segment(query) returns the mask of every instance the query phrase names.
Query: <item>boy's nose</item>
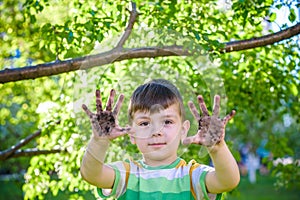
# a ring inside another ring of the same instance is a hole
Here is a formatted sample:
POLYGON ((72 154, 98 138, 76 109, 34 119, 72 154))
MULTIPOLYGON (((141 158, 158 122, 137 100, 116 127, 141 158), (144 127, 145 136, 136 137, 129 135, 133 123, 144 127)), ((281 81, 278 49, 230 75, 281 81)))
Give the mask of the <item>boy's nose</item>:
POLYGON ((157 137, 158 136, 162 136, 163 134, 162 129, 163 131, 163 125, 161 125, 153 128, 155 129, 152 131, 152 136, 157 137))

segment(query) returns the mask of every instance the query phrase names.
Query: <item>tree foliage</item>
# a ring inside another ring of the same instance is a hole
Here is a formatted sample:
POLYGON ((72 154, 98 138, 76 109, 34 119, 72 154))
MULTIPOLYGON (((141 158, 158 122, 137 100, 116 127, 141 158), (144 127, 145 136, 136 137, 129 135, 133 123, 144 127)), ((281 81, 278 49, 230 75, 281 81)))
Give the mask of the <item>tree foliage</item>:
MULTIPOLYGON (((300 24, 296 14, 300 4, 292 1, 264 1, 260 0, 228 1, 159 1, 142 1, 136 0, 136 9, 139 14, 129 35, 122 48, 161 47, 179 45, 191 52, 198 52, 192 56, 175 56, 165 57, 128 59, 88 69, 83 65, 78 67, 77 71, 41 78, 0 84, 1 96, 0 108, 1 152, 40 129, 41 134, 22 148, 35 148, 35 150, 59 150, 61 153, 35 155, 31 157, 12 158, 1 161, 1 173, 14 173, 26 169, 24 189, 26 199, 45 198, 45 194, 60 195, 62 191, 70 198, 83 199, 87 195, 91 195, 92 187, 82 181, 79 173, 80 161, 90 134, 90 124, 81 109, 82 102, 94 106, 94 90, 100 88, 103 97, 107 97, 110 89, 115 88, 126 95, 124 105, 128 103, 129 96, 136 86, 151 78, 166 78, 172 81, 180 88, 185 101, 194 100, 197 94, 203 94, 205 98, 211 101, 214 94, 222 94, 222 115, 233 108, 237 110, 233 123, 229 124, 226 136, 237 159, 239 145, 250 141, 258 147, 263 139, 268 139, 267 147, 273 154, 274 159, 291 155, 295 160, 300 158, 299 129, 299 111, 299 35, 283 40, 272 45, 228 53, 217 51, 230 42, 255 39, 273 32, 267 27, 278 20, 276 9, 286 7, 290 10, 286 23, 277 26, 282 30, 287 29, 294 24, 300 24)), ((115 48, 122 36, 127 35, 124 31, 130 20, 130 12, 133 8, 131 1, 88 1, 21 0, 0 2, 0 60, 1 70, 10 69, 18 69, 27 66, 48 63, 58 63, 62 60, 73 60, 79 57, 105 52, 115 48)), ((278 185, 300 187, 294 182, 300 178, 299 163, 273 166, 271 161, 270 165, 278 179, 278 185)), ((112 143, 107 158, 108 162, 130 156, 139 158, 137 150, 126 137, 112 143)), ((202 162, 209 162, 204 149, 194 146, 180 148, 180 156, 189 159, 194 158, 202 162)), ((123 105, 120 123, 127 124, 126 107, 123 105)), ((193 120, 192 116, 188 114, 188 119, 193 120)))

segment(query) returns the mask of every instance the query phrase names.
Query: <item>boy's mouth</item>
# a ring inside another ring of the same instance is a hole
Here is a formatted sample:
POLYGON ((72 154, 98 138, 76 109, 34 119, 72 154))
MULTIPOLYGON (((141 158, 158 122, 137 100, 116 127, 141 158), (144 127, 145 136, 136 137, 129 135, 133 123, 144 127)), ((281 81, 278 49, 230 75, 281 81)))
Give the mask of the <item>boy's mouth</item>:
POLYGON ((148 146, 158 147, 166 145, 166 143, 164 142, 158 142, 156 143, 149 143, 148 146))

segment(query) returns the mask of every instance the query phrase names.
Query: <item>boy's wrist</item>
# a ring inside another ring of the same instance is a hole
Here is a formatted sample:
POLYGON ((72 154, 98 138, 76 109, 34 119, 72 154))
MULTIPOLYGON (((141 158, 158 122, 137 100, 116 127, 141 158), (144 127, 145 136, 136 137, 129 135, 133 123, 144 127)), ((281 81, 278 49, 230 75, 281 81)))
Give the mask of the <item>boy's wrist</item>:
POLYGON ((104 163, 106 153, 109 147, 109 145, 110 141, 106 138, 99 138, 91 137, 91 138, 88 144, 86 149, 86 153, 90 154, 92 157, 101 163, 104 163))
POLYGON ((226 147, 226 143, 225 140, 221 140, 220 142, 210 147, 206 147, 209 153, 209 154, 213 154, 218 152, 218 151, 224 147, 226 147))
POLYGON ((96 136, 93 134, 90 139, 89 143, 94 143, 103 144, 111 142, 110 141, 108 138, 104 137, 96 136))

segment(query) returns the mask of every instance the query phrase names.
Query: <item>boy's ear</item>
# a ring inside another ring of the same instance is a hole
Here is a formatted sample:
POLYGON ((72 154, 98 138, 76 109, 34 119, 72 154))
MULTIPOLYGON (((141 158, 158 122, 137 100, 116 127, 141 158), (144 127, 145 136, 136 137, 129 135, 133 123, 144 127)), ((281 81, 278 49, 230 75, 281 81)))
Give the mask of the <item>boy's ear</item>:
POLYGON ((182 127, 181 136, 181 141, 183 141, 187 136, 188 132, 190 128, 190 121, 189 120, 185 120, 183 123, 182 127))

